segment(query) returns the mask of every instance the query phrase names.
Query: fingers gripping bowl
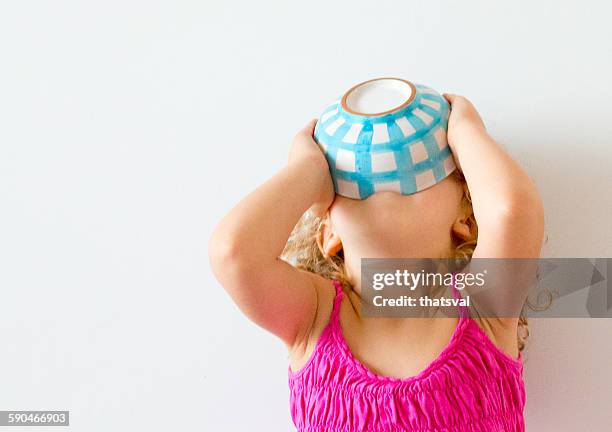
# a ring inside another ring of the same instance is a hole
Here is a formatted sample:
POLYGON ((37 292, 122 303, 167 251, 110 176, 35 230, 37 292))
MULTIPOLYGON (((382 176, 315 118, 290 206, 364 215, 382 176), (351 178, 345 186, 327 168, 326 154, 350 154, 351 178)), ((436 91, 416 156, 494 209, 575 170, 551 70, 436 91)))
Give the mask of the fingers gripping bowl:
POLYGON ((336 193, 349 198, 364 199, 379 191, 392 191, 405 195, 409 195, 425 189, 441 181, 453 172, 456 168, 446 137, 450 108, 448 102, 438 93, 430 88, 398 78, 378 78, 358 84, 350 89, 337 101, 328 106, 320 116, 315 129, 315 139, 324 152, 328 162, 336 193))

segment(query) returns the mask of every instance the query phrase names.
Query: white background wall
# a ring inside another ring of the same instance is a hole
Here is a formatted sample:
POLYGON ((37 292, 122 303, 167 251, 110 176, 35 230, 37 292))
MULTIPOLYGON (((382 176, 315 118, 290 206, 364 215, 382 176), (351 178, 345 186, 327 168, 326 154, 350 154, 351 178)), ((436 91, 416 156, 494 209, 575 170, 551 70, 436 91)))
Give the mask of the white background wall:
MULTIPOLYGON (((213 226, 231 206, 285 163, 290 139, 296 131, 349 85, 376 76, 397 76, 470 97, 482 113, 491 131, 533 175, 545 199, 549 240, 544 255, 554 257, 612 257, 612 123, 610 116, 612 57, 609 2, 599 1, 349 1, 270 2, 111 0, 101 2, 24 0, 0 4, 0 409, 70 409, 73 431, 144 430, 270 431, 290 430, 285 350, 281 344, 243 318, 213 278, 208 267, 206 244, 213 226)), ((612 398, 612 320, 555 320, 533 323, 526 368, 528 426, 531 431, 609 430, 612 398)))

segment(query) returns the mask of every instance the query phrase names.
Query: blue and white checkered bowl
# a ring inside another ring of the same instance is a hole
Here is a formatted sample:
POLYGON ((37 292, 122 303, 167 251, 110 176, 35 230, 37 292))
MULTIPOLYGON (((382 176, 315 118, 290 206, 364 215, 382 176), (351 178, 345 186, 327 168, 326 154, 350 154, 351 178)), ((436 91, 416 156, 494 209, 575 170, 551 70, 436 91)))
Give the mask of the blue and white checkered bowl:
POLYGON ((450 110, 448 102, 437 92, 428 87, 396 78, 379 78, 358 84, 346 92, 341 99, 328 106, 318 120, 314 136, 327 158, 336 193, 349 198, 364 199, 379 191, 392 191, 405 195, 413 194, 432 186, 450 175, 456 168, 446 137, 447 126, 450 110), (381 80, 385 83, 398 84, 408 89, 405 98, 401 104, 383 112, 358 111, 350 99, 365 86, 381 80))

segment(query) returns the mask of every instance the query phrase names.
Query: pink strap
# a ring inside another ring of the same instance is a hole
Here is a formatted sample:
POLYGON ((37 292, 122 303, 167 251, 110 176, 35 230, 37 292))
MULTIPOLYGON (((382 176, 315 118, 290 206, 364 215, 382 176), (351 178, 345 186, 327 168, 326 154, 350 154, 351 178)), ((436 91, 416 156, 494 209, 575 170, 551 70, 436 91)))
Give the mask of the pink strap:
POLYGON ((330 321, 337 322, 339 314, 341 302, 342 301, 343 293, 342 283, 336 279, 332 279, 333 284, 335 288, 335 292, 336 292, 334 300, 332 312, 330 317, 330 321))

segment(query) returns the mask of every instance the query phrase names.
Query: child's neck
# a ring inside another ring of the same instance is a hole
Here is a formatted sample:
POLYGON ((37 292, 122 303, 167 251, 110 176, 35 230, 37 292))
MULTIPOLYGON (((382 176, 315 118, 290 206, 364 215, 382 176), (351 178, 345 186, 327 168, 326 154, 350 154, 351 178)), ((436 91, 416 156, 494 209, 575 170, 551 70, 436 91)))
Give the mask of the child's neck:
POLYGON ((450 245, 442 245, 444 246, 429 244, 422 247, 416 247, 392 245, 388 248, 374 247, 365 247, 360 249, 352 248, 344 248, 344 260, 346 275, 355 292, 360 295, 361 291, 361 258, 371 258, 408 259, 445 258, 449 257, 450 245))

